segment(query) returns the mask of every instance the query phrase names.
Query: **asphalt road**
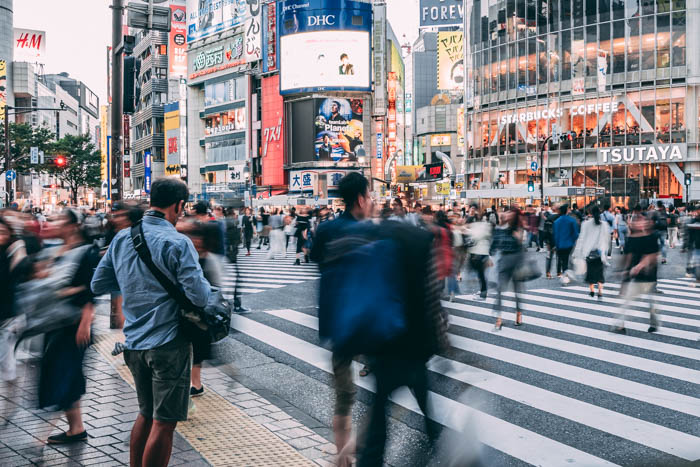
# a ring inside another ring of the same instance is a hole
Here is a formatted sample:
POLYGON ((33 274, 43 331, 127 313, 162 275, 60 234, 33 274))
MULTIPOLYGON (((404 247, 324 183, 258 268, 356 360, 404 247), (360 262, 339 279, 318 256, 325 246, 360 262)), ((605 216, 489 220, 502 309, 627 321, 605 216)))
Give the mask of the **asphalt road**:
MULTIPOLYGON (((614 272, 620 256, 615 252, 612 265, 606 272, 606 294, 602 300, 590 297, 584 284, 573 283, 564 288, 557 280, 539 279, 528 284, 521 298, 525 326, 512 327, 515 303, 512 294, 505 296, 504 328, 499 332, 493 332, 493 294, 484 302, 471 299, 477 282, 467 273, 459 285, 463 293, 452 302, 442 302, 451 315, 451 349, 430 361, 431 422, 443 427, 444 446, 429 460, 423 417, 408 391, 394 393, 386 461, 391 465, 445 464, 458 455, 473 454, 485 465, 689 465, 700 460, 700 347, 698 343, 700 318, 700 289, 693 288, 685 277, 685 257, 677 250, 668 250, 668 264, 660 265, 657 305, 663 324, 656 334, 647 333, 649 298, 641 297, 628 307, 627 336, 610 333, 609 328, 624 302, 619 298, 619 276, 614 272)), ((312 266, 293 266, 293 256, 272 261, 257 253, 238 264, 248 275, 247 289, 263 291, 246 293, 242 303, 253 312, 234 319, 232 337, 218 345, 219 362, 230 375, 274 402, 295 407, 295 417, 330 440, 333 392, 327 351, 317 337, 317 283, 312 266), (271 278, 291 280, 263 290, 254 282, 271 278)), ((358 399, 353 415, 358 427, 372 399, 373 378, 356 376, 358 399)), ((544 266, 545 254, 532 252, 529 257, 544 266)))

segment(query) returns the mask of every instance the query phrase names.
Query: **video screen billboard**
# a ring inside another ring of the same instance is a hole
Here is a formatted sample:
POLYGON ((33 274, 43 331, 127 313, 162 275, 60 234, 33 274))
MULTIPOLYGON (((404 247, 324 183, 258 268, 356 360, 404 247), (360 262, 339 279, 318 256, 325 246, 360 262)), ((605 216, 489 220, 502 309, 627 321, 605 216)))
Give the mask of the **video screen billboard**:
POLYGON ((261 2, 257 1, 237 0, 187 0, 187 43, 199 40, 242 24, 259 13, 261 2))
POLYGON ((438 34, 437 46, 438 50, 438 90, 456 91, 463 90, 465 73, 463 47, 463 40, 464 36, 463 31, 454 31, 446 32, 440 31, 438 34))
POLYGON ((301 92, 305 90, 320 89, 359 90, 368 89, 370 85, 370 64, 369 60, 370 36, 368 32, 346 31, 319 31, 285 36, 281 38, 281 55, 280 62, 282 91, 297 90, 301 92), (313 73, 308 72, 313 69, 313 73))
POLYGON ((364 148, 363 113, 363 99, 346 99, 333 97, 333 98, 314 99, 315 119, 315 161, 357 161, 357 150, 364 148))
POLYGON ((371 91, 370 33, 372 25, 372 4, 346 0, 285 0, 277 4, 277 21, 279 42, 278 53, 281 81, 280 85, 282 94, 309 92, 324 90, 371 91), (315 73, 308 73, 311 68, 315 73))

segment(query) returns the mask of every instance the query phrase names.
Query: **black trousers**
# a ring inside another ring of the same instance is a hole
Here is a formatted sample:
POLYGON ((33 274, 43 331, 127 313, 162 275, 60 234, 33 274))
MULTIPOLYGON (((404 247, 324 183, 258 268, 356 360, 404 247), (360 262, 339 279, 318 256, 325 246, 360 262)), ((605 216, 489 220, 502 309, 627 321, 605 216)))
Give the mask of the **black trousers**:
POLYGON ((569 258, 572 250, 572 248, 558 248, 557 251, 557 274, 560 274, 564 272, 568 269, 569 262, 569 258))
POLYGON ((412 392, 423 414, 426 425, 426 431, 431 441, 436 440, 438 434, 428 421, 427 406, 427 371, 425 363, 421 360, 400 359, 395 357, 382 357, 375 360, 371 365, 376 381, 377 390, 369 416, 369 423, 358 450, 358 467, 382 467, 387 434, 386 408, 389 397, 393 391, 403 386, 407 386, 412 392))
POLYGON ((477 274, 480 284, 480 293, 487 293, 487 281, 485 275, 486 264, 488 260, 488 255, 481 255, 471 254, 469 259, 470 265, 474 270, 477 274))

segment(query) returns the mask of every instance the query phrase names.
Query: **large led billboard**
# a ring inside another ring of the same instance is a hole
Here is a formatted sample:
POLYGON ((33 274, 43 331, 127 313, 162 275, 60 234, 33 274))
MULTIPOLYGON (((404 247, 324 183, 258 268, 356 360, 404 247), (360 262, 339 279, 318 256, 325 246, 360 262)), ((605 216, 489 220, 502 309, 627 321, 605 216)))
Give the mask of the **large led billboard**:
POLYGON ((438 34, 437 46, 438 52, 438 90, 457 91, 463 90, 464 86, 465 66, 464 68, 463 42, 464 36, 463 31, 440 31, 438 34))
POLYGON ((357 151, 363 147, 363 99, 346 99, 333 97, 333 98, 314 99, 315 117, 315 147, 314 152, 316 161, 357 161, 357 151))
POLYGON ((246 36, 256 36, 257 43, 251 45, 251 49, 260 48, 259 40, 260 36, 260 17, 262 1, 257 0, 187 0, 187 42, 190 43, 216 34, 246 23, 246 36))
POLYGON ((278 25, 280 88, 282 94, 335 90, 362 91, 371 91, 370 35, 372 12, 372 4, 347 0, 284 0, 277 5, 278 25))

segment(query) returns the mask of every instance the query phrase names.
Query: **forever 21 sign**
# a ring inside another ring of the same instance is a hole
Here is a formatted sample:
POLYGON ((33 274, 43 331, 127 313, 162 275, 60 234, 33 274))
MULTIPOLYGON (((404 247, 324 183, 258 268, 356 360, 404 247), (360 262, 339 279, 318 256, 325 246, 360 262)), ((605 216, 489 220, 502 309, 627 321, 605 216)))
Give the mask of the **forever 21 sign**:
POLYGON ((598 163, 602 165, 611 164, 661 163, 680 162, 686 160, 687 148, 686 144, 657 144, 655 145, 650 145, 604 148, 599 148, 597 152, 598 163))

